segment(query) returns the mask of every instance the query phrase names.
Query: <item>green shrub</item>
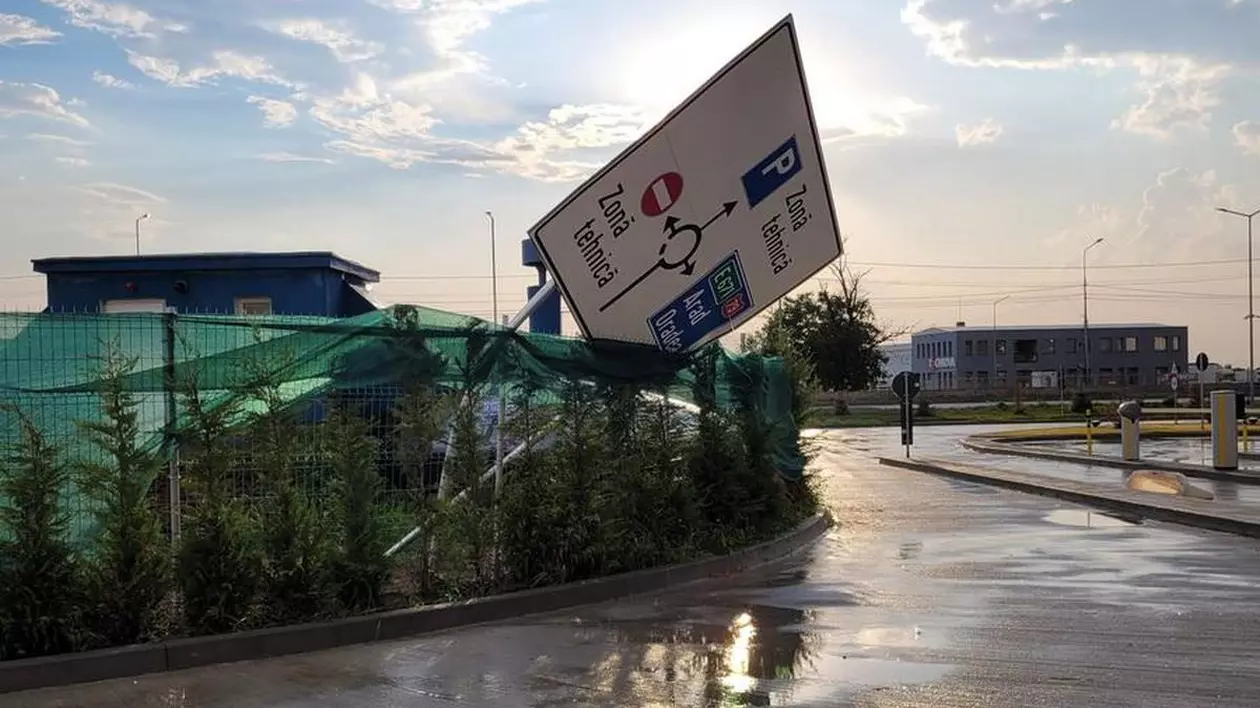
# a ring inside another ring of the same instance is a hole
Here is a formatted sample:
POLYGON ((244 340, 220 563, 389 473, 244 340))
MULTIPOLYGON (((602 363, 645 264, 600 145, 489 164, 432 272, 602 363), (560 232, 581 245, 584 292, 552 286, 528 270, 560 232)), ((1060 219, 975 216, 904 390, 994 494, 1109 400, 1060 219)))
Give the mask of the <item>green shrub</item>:
POLYGON ((234 494, 233 473, 239 453, 231 438, 231 425, 239 409, 239 402, 231 399, 216 405, 207 404, 197 387, 195 376, 183 384, 184 435, 181 441, 181 455, 184 461, 184 479, 189 499, 177 562, 177 574, 182 592, 185 618, 188 629, 197 634, 233 631, 250 625, 257 614, 257 603, 264 579, 263 553, 259 538, 259 525, 252 509, 234 494))
POLYGON ((560 535, 565 521, 559 509, 560 489, 547 455, 537 450, 535 436, 541 432, 541 418, 534 404, 532 389, 526 389, 517 396, 515 408, 517 413, 509 424, 511 432, 525 441, 523 452, 505 470, 503 493, 496 506, 502 583, 508 588, 531 587, 554 581, 551 570, 554 566, 555 550, 552 540, 560 535))
POLYGON ((448 494, 433 505, 432 534, 432 579, 435 585, 433 589, 440 597, 451 598, 480 593, 489 588, 494 582, 491 559, 493 549, 492 506, 493 482, 481 479, 491 464, 480 425, 482 399, 478 390, 473 388, 466 391, 455 410, 451 428, 451 435, 443 465, 443 487, 448 494))
POLYGON ((922 397, 919 401, 915 415, 920 418, 930 418, 935 416, 935 410, 928 399, 922 397))
POLYGON ((329 466, 336 490, 339 541, 331 567, 332 584, 341 607, 354 611, 376 608, 383 604, 384 589, 390 575, 392 563, 384 554, 390 544, 383 521, 379 500, 381 481, 376 461, 378 453, 374 439, 370 437, 367 425, 361 418, 336 409, 331 413, 324 425, 329 445, 329 466))
POLYGON ((431 573, 433 532, 437 521, 433 501, 427 498, 425 472, 435 444, 440 438, 452 408, 452 399, 434 389, 428 377, 428 369, 423 369, 412 375, 404 375, 403 392, 394 407, 395 424, 390 433, 405 490, 403 494, 402 512, 409 518, 410 528, 420 528, 420 533, 412 543, 408 555, 409 563, 405 569, 412 600, 423 601, 431 592, 431 573))
POLYGON ((136 362, 122 358, 112 351, 104 359, 99 380, 100 420, 79 422, 80 429, 99 451, 102 459, 83 460, 77 465, 81 488, 91 501, 98 532, 87 568, 88 576, 90 627, 107 646, 130 644, 152 637, 157 609, 172 588, 171 553, 151 491, 164 466, 160 454, 140 447, 137 400, 125 387, 125 378, 134 368, 136 362))
POLYGON ((547 468, 552 477, 549 514, 555 521, 548 574, 552 582, 566 582, 593 577, 601 572, 604 562, 600 546, 600 479, 608 460, 601 410, 597 391, 580 381, 570 381, 563 387, 558 414, 561 424, 557 431, 556 443, 548 452, 547 468))
POLYGON ((304 448, 298 423, 276 384, 264 372, 256 370, 249 391, 263 405, 261 410, 248 417, 249 440, 267 501, 264 507, 263 544, 266 555, 266 568, 264 588, 269 622, 289 623, 313 618, 328 610, 329 566, 333 536, 327 532, 327 516, 316 492, 302 486, 297 474, 304 448))
POLYGON ((0 475, 0 499, 8 501, 0 509, 0 621, 0 660, 55 654, 80 649, 86 640, 82 612, 86 596, 79 560, 67 540, 69 518, 61 499, 70 479, 57 448, 47 440, 30 418, 14 407, 5 410, 16 419, 20 440, 7 454, 0 475))

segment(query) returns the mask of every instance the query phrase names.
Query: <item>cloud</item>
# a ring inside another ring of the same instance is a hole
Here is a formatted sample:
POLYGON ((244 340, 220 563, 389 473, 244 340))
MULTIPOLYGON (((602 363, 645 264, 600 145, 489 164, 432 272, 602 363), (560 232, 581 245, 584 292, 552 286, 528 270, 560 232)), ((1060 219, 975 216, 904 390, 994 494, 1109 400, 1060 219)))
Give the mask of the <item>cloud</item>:
POLYGON ((1207 131, 1212 112, 1220 103, 1219 85, 1229 72, 1229 67, 1222 65, 1204 66, 1188 58, 1165 57, 1138 57, 1133 60, 1142 78, 1138 87, 1147 94, 1143 103, 1131 107, 1112 122, 1113 127, 1137 134, 1159 139, 1168 139, 1179 133, 1203 133, 1207 131))
POLYGON ((1125 63, 1129 57, 1145 55, 1192 57, 1209 64, 1257 63, 1260 59, 1254 48, 1254 25, 1260 17, 1260 4, 1217 1, 1186 2, 1182 0, 1114 0, 1085 2, 1069 0, 908 0, 901 13, 902 22, 915 34, 926 41, 929 53, 957 65, 1041 69, 1093 66, 1109 67, 1125 63))
POLYGON ((129 206, 138 206, 165 203, 166 199, 154 193, 138 188, 111 182, 98 182, 79 186, 78 191, 85 196, 108 203, 129 206))
POLYGON ((173 208, 164 197, 138 187, 112 182, 95 182, 62 188, 63 194, 59 196, 59 202, 67 206, 66 227, 86 237, 104 240, 130 240, 134 238, 134 220, 142 214, 154 214, 145 227, 146 238, 160 231, 171 223, 163 220, 160 212, 170 212, 173 208))
POLYGON ((124 89, 132 89, 136 86, 130 82, 119 78, 107 73, 98 70, 93 72, 93 80, 97 83, 106 87, 124 89))
POLYGON ((77 148, 83 148, 92 145, 91 142, 57 134, 35 133, 31 133, 26 136, 28 140, 57 143, 66 146, 77 148))
POLYGON ((1155 183, 1143 191, 1141 208, 1137 218, 1137 234, 1131 239, 1148 253, 1161 254, 1166 260, 1194 256, 1201 259, 1206 255, 1225 255, 1230 249, 1221 252, 1223 226, 1217 207, 1234 203, 1236 196, 1235 187, 1221 184, 1215 170, 1197 171, 1180 167, 1160 173, 1155 183))
POLYGON ((534 159, 559 151, 577 149, 604 148, 629 143, 642 134, 647 126, 645 116, 637 109, 611 104, 582 105, 565 105, 552 109, 545 120, 528 122, 519 127, 516 134, 500 143, 500 148, 505 152, 515 154, 526 159, 534 159))
POLYGON ((256 104, 264 115, 264 126, 270 128, 288 127, 297 119, 297 108, 291 103, 259 96, 252 95, 247 98, 247 103, 256 104))
POLYGON ((353 142, 368 145, 380 144, 385 147, 409 148, 430 138, 430 130, 439 122, 432 114, 431 106, 409 102, 389 97, 378 92, 375 81, 365 74, 359 74, 354 84, 335 96, 316 97, 310 112, 311 117, 331 131, 344 135, 353 142))
POLYGON ((597 169, 603 160, 582 159, 577 153, 607 150, 628 143, 642 133, 646 121, 639 110, 611 104, 561 106, 550 111, 544 120, 524 122, 511 136, 489 144, 434 135, 434 130, 439 124, 430 105, 405 101, 380 92, 372 79, 361 74, 354 84, 337 96, 317 97, 310 111, 312 118, 341 137, 326 143, 324 147, 335 152, 376 160, 396 169, 406 169, 421 163, 448 164, 506 173, 546 181, 572 181, 597 169))
POLYGON ((977 124, 971 125, 958 124, 955 128, 955 133, 958 146, 965 148, 991 144, 997 141, 1003 133, 1003 127, 991 118, 987 118, 977 124))
POLYGON ((210 64, 183 71, 175 60, 145 55, 128 49, 126 53, 130 64, 150 78, 175 87, 192 87, 213 82, 221 77, 238 78, 247 81, 293 87, 298 86, 279 75, 266 59, 258 56, 245 55, 233 50, 216 50, 211 53, 212 60, 210 64))
POLYGON ((1240 148, 1244 154, 1260 156, 1260 122, 1252 121, 1244 121, 1236 124, 1232 127, 1232 132, 1236 146, 1240 148))
POLYGON ((1076 254, 1093 239, 1103 237, 1112 247, 1098 254, 1099 259, 1129 262, 1155 260, 1163 262, 1183 260, 1209 260, 1237 257, 1239 242, 1227 237, 1226 228, 1231 226, 1215 209, 1237 203, 1238 191, 1234 185, 1223 184, 1215 171, 1178 167, 1159 172, 1152 183, 1141 190, 1135 204, 1125 206, 1110 204, 1091 204, 1080 207, 1073 225, 1047 240, 1046 245, 1050 250, 1076 254))
POLYGON ((11 46, 45 44, 58 37, 62 34, 39 24, 32 18, 16 14, 0 13, 0 46, 11 46))
POLYGON ((1202 132, 1219 102, 1219 83, 1239 65, 1260 66, 1260 54, 1255 51, 1254 28, 1260 21, 1260 2, 1185 2, 1181 0, 1109 0, 1105 2, 1075 2, 1067 0, 909 0, 902 11, 902 22, 926 42, 928 53, 958 66, 1051 70, 1081 69, 1134 71, 1144 99, 1113 120, 1114 127, 1161 140, 1182 132, 1202 132))
POLYGON ((479 73, 486 70, 486 62, 483 56, 462 47, 469 37, 489 27, 495 16, 541 0, 368 0, 374 5, 394 12, 416 17, 424 31, 430 47, 441 61, 442 66, 429 72, 441 76, 449 76, 466 73, 479 73))
POLYGON ((339 61, 349 63, 372 58, 384 52, 384 45, 359 39, 343 26, 339 26, 316 19, 291 19, 268 24, 266 29, 294 40, 309 42, 325 46, 339 61))
POLYGON ((0 79, 0 118, 26 115, 64 122, 83 128, 91 127, 89 121, 81 115, 68 109, 68 103, 63 102, 57 91, 43 84, 33 83, 7 82, 0 79))
POLYGON ((90 166, 91 162, 85 158, 74 156, 58 156, 53 159, 62 164, 77 167, 83 167, 90 166))
POLYGON ((60 9, 68 15, 67 22, 75 26, 104 33, 112 36, 138 38, 151 38, 162 32, 182 33, 188 30, 187 26, 169 21, 156 19, 144 11, 127 4, 102 2, 98 0, 40 0, 46 4, 60 9))
POLYGON ((256 159, 269 162, 284 163, 312 163, 335 164, 334 160, 324 157, 300 155, 288 152, 269 152, 256 155, 256 159))

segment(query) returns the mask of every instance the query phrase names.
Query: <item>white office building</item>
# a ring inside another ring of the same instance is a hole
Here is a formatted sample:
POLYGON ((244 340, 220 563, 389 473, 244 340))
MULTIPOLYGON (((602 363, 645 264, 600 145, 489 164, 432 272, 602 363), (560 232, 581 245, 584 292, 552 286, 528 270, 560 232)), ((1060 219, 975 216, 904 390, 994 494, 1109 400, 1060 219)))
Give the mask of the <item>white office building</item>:
POLYGON ((879 348, 886 358, 879 380, 876 385, 876 390, 887 390, 891 388, 891 381, 899 373, 911 370, 913 361, 913 346, 911 342, 883 344, 879 348))

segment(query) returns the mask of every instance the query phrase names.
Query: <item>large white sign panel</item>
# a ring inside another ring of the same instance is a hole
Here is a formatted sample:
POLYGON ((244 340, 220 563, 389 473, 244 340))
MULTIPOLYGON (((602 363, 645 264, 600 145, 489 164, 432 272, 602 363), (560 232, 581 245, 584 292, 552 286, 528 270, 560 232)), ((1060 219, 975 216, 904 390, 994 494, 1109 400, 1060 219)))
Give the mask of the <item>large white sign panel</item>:
POLYGON ((668 117, 604 168, 529 231, 586 337, 652 344, 670 353, 691 350, 725 334, 798 286, 841 254, 841 242, 792 19, 790 15, 731 62, 668 117))

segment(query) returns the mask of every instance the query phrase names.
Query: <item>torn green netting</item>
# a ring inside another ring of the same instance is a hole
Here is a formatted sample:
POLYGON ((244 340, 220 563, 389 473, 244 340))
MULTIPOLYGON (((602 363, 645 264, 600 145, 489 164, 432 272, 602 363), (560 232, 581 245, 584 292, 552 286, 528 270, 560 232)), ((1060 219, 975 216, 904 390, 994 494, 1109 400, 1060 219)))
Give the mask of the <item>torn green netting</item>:
MULTIPOLYGON (((694 404, 708 399, 721 410, 751 409, 772 434, 775 467, 788 479, 800 478, 804 465, 792 412, 792 389, 782 360, 730 354, 715 345, 690 356, 668 355, 648 347, 509 331, 479 319, 413 306, 398 306, 346 319, 277 316, 247 317, 162 314, 0 314, 0 403, 18 405, 67 456, 99 455, 78 430, 78 421, 99 420, 98 379, 102 358, 111 352, 136 362, 125 384, 140 402, 140 425, 150 450, 165 450, 165 441, 182 426, 176 390, 181 383, 195 378, 203 399, 213 404, 235 398, 247 410, 253 406, 245 390, 252 372, 262 372, 278 386, 285 401, 316 403, 334 392, 367 395, 418 377, 433 385, 455 390, 492 383, 502 384, 509 401, 527 392, 539 403, 557 403, 566 383, 577 379, 599 385, 631 385, 694 404)), ((12 416, 0 416, 0 442, 16 442, 17 426, 12 416)))

